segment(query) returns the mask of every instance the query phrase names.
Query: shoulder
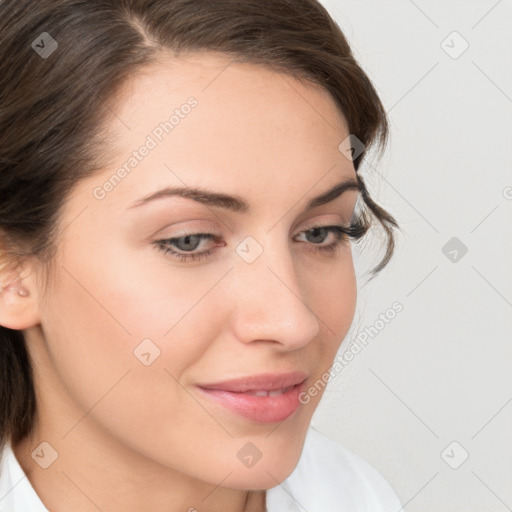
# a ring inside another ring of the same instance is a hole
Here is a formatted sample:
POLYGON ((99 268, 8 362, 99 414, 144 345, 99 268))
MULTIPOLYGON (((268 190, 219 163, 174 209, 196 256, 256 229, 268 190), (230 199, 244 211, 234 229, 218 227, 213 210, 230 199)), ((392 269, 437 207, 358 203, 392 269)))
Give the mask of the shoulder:
POLYGON ((309 511, 335 512, 397 512, 403 507, 390 484, 374 467, 363 458, 325 436, 311 426, 308 431, 300 459, 294 471, 281 485, 267 492, 267 500, 270 505, 269 512, 274 512, 273 506, 287 507, 290 512, 301 509, 297 504, 309 511), (286 499, 285 494, 294 499, 286 499))

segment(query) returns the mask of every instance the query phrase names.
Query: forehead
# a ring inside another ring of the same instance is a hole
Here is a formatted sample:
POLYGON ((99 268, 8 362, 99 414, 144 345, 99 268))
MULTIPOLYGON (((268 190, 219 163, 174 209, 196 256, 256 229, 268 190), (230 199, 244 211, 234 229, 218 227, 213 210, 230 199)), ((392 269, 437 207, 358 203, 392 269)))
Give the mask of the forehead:
MULTIPOLYGON (((223 134, 238 135, 237 139, 257 134, 262 138, 266 132, 268 141, 276 140, 277 134, 283 142, 289 129, 297 140, 302 132, 310 138, 316 131, 320 140, 328 134, 336 140, 347 131, 346 123, 329 92, 318 85, 298 79, 267 66, 232 61, 230 57, 219 53, 207 52, 189 54, 178 57, 161 55, 156 62, 141 69, 126 81, 116 99, 114 107, 116 118, 110 127, 110 133, 117 136, 121 143, 138 142, 141 136, 149 133, 183 105, 189 97, 194 97, 198 103, 187 124, 194 123, 194 133, 198 139, 217 137, 218 141, 223 134)), ((173 130, 172 137, 167 138, 170 146, 183 130, 173 130)))

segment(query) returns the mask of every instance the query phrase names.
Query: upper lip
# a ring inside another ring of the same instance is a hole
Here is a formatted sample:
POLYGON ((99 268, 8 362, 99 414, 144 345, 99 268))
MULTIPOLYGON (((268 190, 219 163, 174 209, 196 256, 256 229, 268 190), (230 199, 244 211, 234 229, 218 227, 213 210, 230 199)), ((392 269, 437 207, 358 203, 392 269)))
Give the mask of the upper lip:
POLYGON ((287 373, 268 373, 249 376, 232 379, 214 383, 198 384, 198 386, 204 389, 211 389, 234 392, 242 392, 259 390, 268 391, 278 390, 299 384, 306 380, 308 375, 300 370, 287 373))

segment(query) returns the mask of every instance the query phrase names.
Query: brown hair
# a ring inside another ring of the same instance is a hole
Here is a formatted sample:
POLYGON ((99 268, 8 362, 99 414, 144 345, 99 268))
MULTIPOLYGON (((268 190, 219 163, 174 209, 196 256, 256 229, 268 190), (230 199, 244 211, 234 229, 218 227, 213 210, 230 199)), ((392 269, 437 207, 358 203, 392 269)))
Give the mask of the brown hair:
MULTIPOLYGON (((55 249, 59 213, 75 184, 106 165, 108 136, 101 130, 112 115, 111 102, 129 77, 167 52, 221 51, 233 60, 269 66, 296 78, 318 84, 329 91, 347 122, 349 129, 364 145, 364 151, 353 160, 356 171, 372 145, 384 149, 388 134, 386 113, 370 80, 357 63, 342 32, 318 0, 94 0, 1 0, 0 5, 0 46, 3 50, 0 65, 0 272, 23 261, 26 256, 36 257, 50 269, 55 249)), ((30 361, 22 331, 0 327, 0 449, 9 437, 16 443, 30 433, 36 413, 36 403, 30 361)), ((393 228, 399 228, 395 219, 371 199, 360 173, 356 173, 364 205, 365 233, 372 219, 377 219, 387 234, 387 250, 382 260, 372 271, 373 277, 387 264, 394 250, 393 228)))

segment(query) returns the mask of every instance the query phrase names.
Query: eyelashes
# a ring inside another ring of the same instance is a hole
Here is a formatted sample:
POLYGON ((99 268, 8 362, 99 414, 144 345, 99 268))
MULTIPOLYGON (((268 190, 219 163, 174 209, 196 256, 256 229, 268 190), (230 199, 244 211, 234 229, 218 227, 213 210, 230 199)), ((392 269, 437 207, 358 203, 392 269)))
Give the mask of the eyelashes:
MULTIPOLYGON (((209 233, 188 233, 180 236, 166 239, 158 240, 154 242, 154 246, 159 250, 173 259, 182 262, 190 262, 203 261, 211 257, 217 248, 226 245, 219 236, 209 233), (213 248, 199 252, 194 252, 201 243, 208 240, 214 241, 215 245, 213 248)), ((357 240, 363 237, 369 229, 370 225, 366 216, 360 214, 348 226, 342 225, 334 225, 314 226, 298 234, 301 235, 310 235, 314 238, 327 238, 330 234, 334 239, 331 244, 323 245, 318 243, 307 241, 304 243, 313 247, 307 251, 328 256, 335 256, 342 245, 351 240, 357 240)))

